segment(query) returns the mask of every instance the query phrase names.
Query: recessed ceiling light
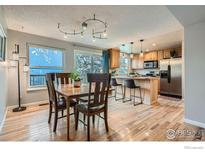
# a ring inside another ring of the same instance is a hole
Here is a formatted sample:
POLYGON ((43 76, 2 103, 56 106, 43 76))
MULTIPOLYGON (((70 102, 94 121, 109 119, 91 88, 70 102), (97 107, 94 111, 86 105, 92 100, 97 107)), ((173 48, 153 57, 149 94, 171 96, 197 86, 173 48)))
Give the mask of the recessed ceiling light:
POLYGON ((156 46, 156 43, 152 43, 152 46, 156 46))

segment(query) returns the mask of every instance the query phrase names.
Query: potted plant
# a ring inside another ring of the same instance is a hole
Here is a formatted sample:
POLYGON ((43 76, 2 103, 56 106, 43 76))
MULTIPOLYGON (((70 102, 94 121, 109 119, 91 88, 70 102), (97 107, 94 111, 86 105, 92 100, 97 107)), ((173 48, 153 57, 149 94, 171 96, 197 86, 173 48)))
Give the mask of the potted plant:
POLYGON ((74 87, 80 87, 81 83, 80 81, 81 81, 79 74, 76 72, 72 72, 70 76, 74 85, 74 87))

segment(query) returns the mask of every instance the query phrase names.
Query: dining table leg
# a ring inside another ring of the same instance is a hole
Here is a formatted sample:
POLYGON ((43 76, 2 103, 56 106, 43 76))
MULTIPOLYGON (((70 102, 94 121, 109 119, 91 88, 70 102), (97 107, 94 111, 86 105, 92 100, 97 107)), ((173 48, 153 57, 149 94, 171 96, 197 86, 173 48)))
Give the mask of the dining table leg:
POLYGON ((69 135, 70 123, 70 100, 68 97, 66 101, 67 115, 67 138, 68 142, 70 139, 69 135))

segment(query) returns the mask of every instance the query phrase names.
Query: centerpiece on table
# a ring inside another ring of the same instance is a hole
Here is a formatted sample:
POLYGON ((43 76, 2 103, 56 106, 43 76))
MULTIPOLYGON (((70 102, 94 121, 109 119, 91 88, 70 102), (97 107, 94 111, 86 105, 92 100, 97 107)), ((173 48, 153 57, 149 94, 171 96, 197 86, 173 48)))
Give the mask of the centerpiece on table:
POLYGON ((76 72, 72 72, 70 76, 70 77, 72 80, 74 87, 80 87, 81 83, 81 80, 79 74, 76 72))

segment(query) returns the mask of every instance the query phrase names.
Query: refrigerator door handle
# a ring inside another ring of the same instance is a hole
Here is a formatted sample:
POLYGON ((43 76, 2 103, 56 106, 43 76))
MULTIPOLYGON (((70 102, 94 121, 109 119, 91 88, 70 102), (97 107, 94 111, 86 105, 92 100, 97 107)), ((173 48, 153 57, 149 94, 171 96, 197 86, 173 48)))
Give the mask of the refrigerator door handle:
POLYGON ((171 67, 172 66, 168 65, 168 79, 167 77, 168 83, 171 83, 171 67))

